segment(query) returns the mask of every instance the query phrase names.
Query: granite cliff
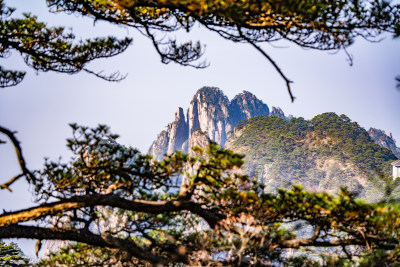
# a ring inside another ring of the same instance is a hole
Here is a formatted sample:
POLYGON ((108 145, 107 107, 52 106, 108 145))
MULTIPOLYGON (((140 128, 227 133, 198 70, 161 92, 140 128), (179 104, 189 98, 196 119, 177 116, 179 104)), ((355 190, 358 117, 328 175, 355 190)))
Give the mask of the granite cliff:
MULTIPOLYGON (((165 154, 169 154, 176 150, 182 150, 187 153, 190 146, 189 140, 198 129, 207 135, 209 139, 223 146, 238 123, 243 120, 258 116, 269 116, 270 114, 268 106, 249 92, 244 91, 236 96, 230 101, 221 90, 215 87, 202 87, 194 96, 187 110, 186 119, 184 115, 183 110, 180 106, 175 114, 175 120, 166 126, 164 130, 160 133, 149 149, 148 154, 153 155, 157 159, 161 159, 165 154)), ((280 108, 274 108, 275 112, 274 115, 281 117, 286 117, 280 108)))
POLYGON ((153 143, 148 153, 152 155, 158 159, 164 155, 169 154, 177 150, 181 150, 183 144, 188 138, 188 126, 182 108, 178 108, 177 112, 175 114, 175 120, 167 125, 163 131, 159 134, 157 138, 153 143))

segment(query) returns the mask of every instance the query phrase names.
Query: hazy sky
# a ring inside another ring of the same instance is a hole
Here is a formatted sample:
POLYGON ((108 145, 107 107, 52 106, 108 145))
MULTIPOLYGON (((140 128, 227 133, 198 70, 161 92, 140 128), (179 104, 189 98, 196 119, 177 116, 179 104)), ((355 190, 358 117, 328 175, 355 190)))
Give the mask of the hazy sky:
MULTIPOLYGON (((293 90, 296 100, 291 104, 284 82, 265 58, 248 45, 231 43, 203 29, 197 29, 185 39, 199 40, 207 45, 205 57, 211 64, 207 69, 200 70, 175 64, 163 65, 149 41, 133 30, 101 23, 94 25, 91 20, 69 15, 48 13, 44 0, 8 0, 7 4, 17 8, 16 15, 26 12, 31 12, 50 25, 72 27, 77 36, 82 38, 111 35, 122 36, 128 35, 134 39, 133 44, 125 53, 112 59, 100 60, 91 64, 92 69, 111 72, 118 70, 123 73, 128 73, 128 77, 120 83, 110 83, 85 73, 71 76, 66 74, 42 73, 37 74, 26 66, 17 53, 7 59, 2 59, 1 65, 10 69, 24 70, 28 72, 24 81, 16 87, 0 89, 0 125, 19 132, 16 136, 21 142, 30 169, 40 169, 46 156, 56 160, 60 156, 68 158, 65 139, 72 136, 68 123, 75 122, 82 125, 95 126, 100 123, 111 126, 112 131, 121 135, 120 143, 136 147, 144 153, 166 124, 172 121, 178 105, 186 109, 195 92, 203 86, 218 86, 230 99, 243 90, 250 91, 269 106, 280 106, 285 113, 308 119, 323 112, 333 112, 345 114, 365 128, 374 127, 393 133, 394 138, 400 140, 400 91, 396 89, 394 77, 400 74, 400 40, 394 40, 387 34, 380 43, 369 43, 359 38, 348 50, 354 57, 354 65, 350 67, 342 50, 335 54, 319 51, 302 49, 288 43, 276 43, 279 48, 266 44, 262 46, 276 61, 288 77, 294 81, 293 90)), ((0 209, 12 210, 28 206, 31 194, 22 180, 14 187, 15 192, 0 191, 0 209)), ((0 184, 20 172, 10 146, 3 144, 0 148, 0 184)))

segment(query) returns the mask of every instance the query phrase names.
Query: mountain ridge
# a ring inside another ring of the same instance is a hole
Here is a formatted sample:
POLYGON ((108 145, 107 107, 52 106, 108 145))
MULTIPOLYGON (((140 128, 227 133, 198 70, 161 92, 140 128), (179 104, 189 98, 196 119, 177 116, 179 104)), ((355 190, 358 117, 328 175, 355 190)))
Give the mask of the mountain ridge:
POLYGON ((346 186, 362 198, 377 201, 383 197, 385 184, 390 180, 390 163, 398 158, 400 152, 392 135, 386 135, 384 131, 372 128, 367 131, 346 116, 333 113, 323 113, 310 120, 290 116, 286 117, 282 109, 268 106, 249 92, 244 91, 230 100, 217 87, 203 87, 196 92, 185 114, 180 106, 175 114, 175 120, 167 125, 150 147, 149 152, 155 159, 160 160, 165 155, 181 149, 187 154, 194 145, 204 146, 211 141, 246 155, 245 172, 252 176, 257 176, 261 183, 271 192, 280 187, 301 184, 309 191, 327 191, 332 193, 342 186, 346 186))
MULTIPOLYGON (((227 140, 232 134, 236 126, 240 121, 257 116, 271 116, 280 118, 289 122, 294 116, 286 116, 281 108, 272 106, 271 109, 254 95, 248 91, 244 91, 229 100, 227 96, 217 87, 204 86, 198 90, 193 97, 185 114, 182 107, 178 107, 174 121, 166 125, 163 131, 159 133, 156 139, 149 148, 148 153, 158 160, 162 159, 164 155, 170 154, 177 150, 183 150, 186 154, 189 148, 188 144, 190 138, 197 129, 206 133, 211 140, 223 146, 227 140)), ((388 149, 398 158, 400 158, 400 148, 396 147, 396 142, 391 134, 387 135, 384 131, 374 128, 369 128, 368 133, 372 140, 379 145, 388 149)))
MULTIPOLYGON (((167 125, 163 131, 159 134, 148 150, 148 154, 153 155, 154 158, 160 160, 165 154, 169 154, 176 150, 182 150, 188 153, 188 141, 195 131, 199 129, 207 134, 211 140, 223 146, 238 123, 243 120, 258 116, 270 116, 270 111, 268 106, 248 91, 244 91, 236 96, 231 100, 217 87, 203 87, 196 92, 190 103, 185 116, 180 106, 175 114, 175 120, 167 125)), ((273 115, 286 118, 283 112, 280 108, 273 107, 273 115)))

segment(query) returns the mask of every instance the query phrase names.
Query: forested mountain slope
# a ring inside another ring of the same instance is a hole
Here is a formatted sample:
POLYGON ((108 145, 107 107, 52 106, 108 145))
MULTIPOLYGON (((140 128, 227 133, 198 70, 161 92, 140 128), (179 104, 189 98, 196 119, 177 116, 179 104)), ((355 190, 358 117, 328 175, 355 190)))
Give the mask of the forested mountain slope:
POLYGON ((293 184, 302 184, 306 190, 336 192, 342 186, 346 186, 351 190, 357 193, 360 197, 374 202, 383 196, 386 181, 390 181, 391 169, 390 163, 397 159, 391 151, 376 144, 370 137, 367 131, 344 115, 338 115, 334 113, 325 113, 308 120, 301 118, 292 118, 289 122, 276 117, 256 117, 239 123, 232 137, 225 146, 246 155, 246 172, 259 177, 261 183, 265 185, 267 191, 272 191, 279 187, 287 187, 293 184))

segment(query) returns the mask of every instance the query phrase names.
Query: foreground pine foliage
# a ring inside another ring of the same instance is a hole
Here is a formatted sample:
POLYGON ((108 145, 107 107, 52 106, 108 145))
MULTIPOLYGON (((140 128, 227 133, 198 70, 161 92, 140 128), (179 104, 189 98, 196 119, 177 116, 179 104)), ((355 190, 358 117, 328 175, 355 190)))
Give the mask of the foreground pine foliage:
POLYGON ((139 265, 172 265, 178 263, 189 265, 223 265, 238 266, 247 265, 260 266, 290 262, 319 264, 367 262, 376 260, 394 263, 399 260, 400 252, 399 245, 400 207, 394 204, 369 204, 355 199, 352 193, 343 188, 337 196, 321 193, 310 193, 297 186, 290 189, 281 189, 275 194, 266 194, 257 181, 241 173, 239 168, 244 164, 243 156, 213 144, 204 149, 195 148, 192 156, 178 152, 158 162, 132 148, 127 148, 115 142, 117 136, 109 133, 108 127, 102 126, 92 129, 71 124, 74 137, 68 140, 68 147, 75 155, 68 163, 47 161, 43 170, 21 174, 35 188, 36 206, 23 210, 0 214, 0 238, 32 238, 40 240, 70 240, 69 246, 43 260, 40 265, 139 265), (28 226, 22 222, 34 222, 28 226))

